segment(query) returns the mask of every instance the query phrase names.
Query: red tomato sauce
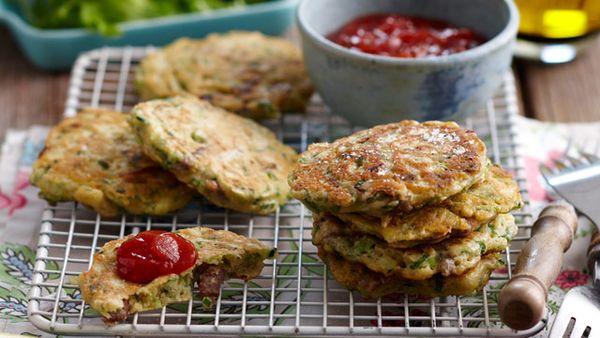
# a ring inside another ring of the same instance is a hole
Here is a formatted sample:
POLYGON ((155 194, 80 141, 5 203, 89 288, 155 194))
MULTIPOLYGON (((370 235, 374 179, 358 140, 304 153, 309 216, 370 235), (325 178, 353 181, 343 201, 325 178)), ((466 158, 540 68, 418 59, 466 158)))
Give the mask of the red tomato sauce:
POLYGON ((328 39, 341 46, 371 54, 404 58, 413 58, 448 55, 461 52, 475 47, 486 41, 481 36, 466 28, 457 27, 443 21, 392 14, 375 14, 358 18, 346 24, 338 30, 327 36, 328 39))
POLYGON ((193 243, 177 234, 170 232, 153 230, 142 232, 122 243, 117 252, 117 271, 120 278, 131 282, 143 284, 148 283, 160 276, 180 273, 194 266, 197 258, 197 253, 193 243))

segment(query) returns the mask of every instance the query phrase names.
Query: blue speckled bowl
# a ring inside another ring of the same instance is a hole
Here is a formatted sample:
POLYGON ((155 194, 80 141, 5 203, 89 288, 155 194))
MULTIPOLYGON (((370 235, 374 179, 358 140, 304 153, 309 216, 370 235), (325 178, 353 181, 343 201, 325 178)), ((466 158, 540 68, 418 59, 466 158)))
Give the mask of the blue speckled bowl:
POLYGON ((518 12, 512 0, 303 0, 298 8, 297 19, 301 33, 305 60, 310 76, 322 97, 335 113, 345 117, 353 124, 368 126, 406 119, 425 120, 439 120, 458 119, 476 112, 494 92, 501 83, 504 73, 509 69, 512 58, 512 50, 519 24, 518 12), (446 20, 456 25, 469 28, 485 37, 487 42, 471 50, 447 56, 407 59, 379 56, 353 51, 335 44, 324 37, 354 18, 371 13, 394 13, 446 20))

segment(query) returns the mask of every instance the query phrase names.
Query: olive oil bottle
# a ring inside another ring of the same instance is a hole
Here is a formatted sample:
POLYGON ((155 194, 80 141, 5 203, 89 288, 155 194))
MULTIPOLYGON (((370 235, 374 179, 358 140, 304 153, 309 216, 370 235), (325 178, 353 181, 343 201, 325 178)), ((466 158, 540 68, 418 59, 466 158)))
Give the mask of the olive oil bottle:
POLYGON ((580 37, 599 29, 600 27, 600 0, 514 0, 520 11, 521 18, 520 27, 520 34, 530 36, 549 39, 563 39, 580 37))

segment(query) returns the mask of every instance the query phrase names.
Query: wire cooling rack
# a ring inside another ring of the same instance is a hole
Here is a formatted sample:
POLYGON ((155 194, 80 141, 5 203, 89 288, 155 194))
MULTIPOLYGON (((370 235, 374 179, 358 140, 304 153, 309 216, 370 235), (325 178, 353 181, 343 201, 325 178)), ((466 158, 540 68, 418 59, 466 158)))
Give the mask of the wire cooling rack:
MULTIPOLYGON (((309 236, 312 226, 310 213, 297 201, 291 201, 272 216, 265 217, 238 213, 214 207, 200 200, 174 215, 156 218, 125 216, 115 219, 106 219, 75 203, 65 203, 47 207, 42 220, 29 305, 29 319, 40 329, 57 334, 122 335, 295 335, 323 336, 327 335, 496 336, 528 336, 543 329, 545 321, 527 331, 514 331, 502 325, 497 312, 497 301, 500 289, 511 276, 510 270, 494 272, 490 283, 478 295, 466 297, 449 297, 430 299, 399 296, 371 301, 346 290, 335 282, 317 257, 309 236), (104 326, 99 315, 82 301, 76 279, 79 273, 88 270, 95 252, 107 242, 141 230, 155 229, 172 230, 199 225, 228 230, 256 238, 279 249, 280 255, 276 260, 267 263, 261 275, 252 281, 231 280, 225 283, 213 311, 204 311, 197 296, 186 303, 171 305, 156 311, 135 314, 123 323, 110 327, 104 326)), ((73 69, 65 116, 73 116, 80 108, 100 106, 126 112, 138 101, 133 84, 135 67, 150 49, 137 48, 95 50, 82 55, 73 69)), ((508 73, 500 90, 476 116, 461 122, 464 126, 475 130, 486 143, 492 160, 514 173, 526 203, 524 209, 514 214, 519 225, 519 233, 503 257, 512 267, 521 248, 530 235, 532 218, 525 186, 524 170, 519 160, 515 122, 518 111, 514 78, 508 73)), ((283 141, 301 151, 310 143, 335 139, 355 130, 330 112, 316 98, 305 115, 289 115, 267 124, 283 141)))

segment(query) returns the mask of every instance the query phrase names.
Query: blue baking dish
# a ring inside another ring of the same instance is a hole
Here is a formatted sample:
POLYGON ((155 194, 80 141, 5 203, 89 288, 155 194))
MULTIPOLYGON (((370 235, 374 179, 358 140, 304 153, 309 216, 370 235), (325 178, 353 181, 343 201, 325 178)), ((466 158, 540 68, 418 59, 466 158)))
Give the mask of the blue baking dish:
POLYGON ((16 9, 11 6, 4 0, 0 0, 0 19, 9 27, 25 54, 34 65, 46 70, 60 70, 69 69, 77 57, 81 52, 105 46, 142 46, 151 45, 162 46, 182 36, 197 38, 202 37, 211 32, 222 32, 232 30, 248 30, 259 31, 271 35, 279 35, 286 31, 293 22, 295 11, 299 0, 276 0, 242 7, 223 9, 205 13, 195 13, 128 22, 119 25, 123 35, 116 37, 104 37, 84 29, 39 29, 28 24, 16 9))

